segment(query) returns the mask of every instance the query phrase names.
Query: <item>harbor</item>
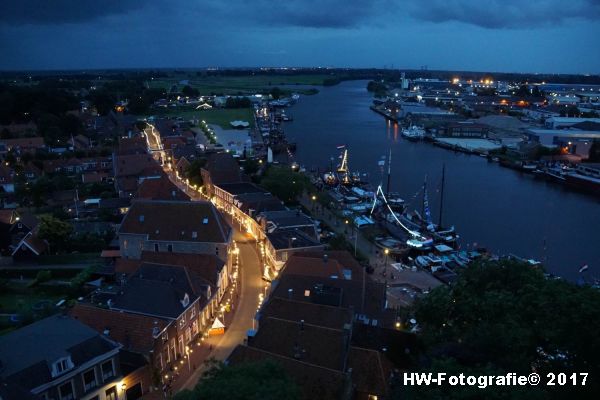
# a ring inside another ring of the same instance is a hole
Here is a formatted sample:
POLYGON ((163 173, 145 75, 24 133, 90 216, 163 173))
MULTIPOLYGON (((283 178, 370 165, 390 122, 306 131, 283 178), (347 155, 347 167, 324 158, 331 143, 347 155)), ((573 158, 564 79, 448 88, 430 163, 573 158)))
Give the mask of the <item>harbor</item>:
POLYGON ((401 127, 370 111, 371 96, 366 90, 366 81, 352 81, 322 90, 318 95, 304 98, 291 108, 295 122, 286 126, 286 133, 290 141, 298 144, 293 160, 310 171, 326 173, 331 169, 331 159, 339 160, 339 147, 342 143, 350 150, 352 171, 360 171, 373 188, 384 182, 380 162, 392 151, 390 189, 383 186, 385 192, 397 193, 413 210, 422 208, 417 198, 422 190, 425 175, 429 177, 430 210, 440 210, 441 167, 445 164, 444 222, 455 227, 460 237, 458 244, 463 252, 483 248, 497 255, 517 254, 526 259, 541 260, 550 273, 572 280, 577 280, 579 267, 584 264, 600 265, 600 256, 594 242, 592 227, 583 222, 600 218, 600 210, 596 199, 536 179, 535 174, 508 170, 484 158, 460 152, 451 152, 424 142, 404 140, 401 127), (325 120, 314 115, 329 115, 325 120))

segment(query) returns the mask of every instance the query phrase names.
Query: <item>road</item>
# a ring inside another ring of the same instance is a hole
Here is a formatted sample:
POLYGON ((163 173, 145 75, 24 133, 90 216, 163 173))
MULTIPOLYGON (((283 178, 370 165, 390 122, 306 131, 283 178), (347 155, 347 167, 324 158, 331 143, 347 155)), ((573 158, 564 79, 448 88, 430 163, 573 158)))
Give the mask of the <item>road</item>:
MULTIPOLYGON (((203 355, 201 360, 196 360, 198 367, 182 382, 177 385, 176 390, 193 388, 206 369, 206 365, 200 361, 213 358, 220 361, 225 361, 237 345, 243 343, 247 336, 247 331, 254 327, 253 322, 259 303, 259 295, 265 291, 265 283, 262 279, 262 267, 254 239, 242 233, 230 220, 230 224, 234 230, 234 239, 239 249, 239 296, 234 303, 233 315, 226 325, 225 334, 208 338, 205 342, 209 347, 210 351, 207 355, 203 355)), ((191 197, 193 201, 205 200, 199 193, 186 187, 185 183, 178 181, 171 171, 165 170, 171 181, 191 197)), ((227 220, 229 217, 224 215, 227 220)))

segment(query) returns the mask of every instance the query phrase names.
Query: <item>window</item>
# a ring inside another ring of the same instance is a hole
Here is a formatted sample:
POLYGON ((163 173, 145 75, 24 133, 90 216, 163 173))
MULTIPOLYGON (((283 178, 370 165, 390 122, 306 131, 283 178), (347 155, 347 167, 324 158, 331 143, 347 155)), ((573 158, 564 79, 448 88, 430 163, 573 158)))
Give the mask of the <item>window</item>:
POLYGON ((185 329, 185 335, 186 343, 189 343, 191 340, 191 331, 189 327, 185 329))
POLYGON ((115 376, 113 364, 112 360, 109 360, 101 365, 102 374, 103 380, 106 380, 110 378, 115 376))
POLYGON ((198 321, 194 320, 196 321, 193 321, 192 326, 192 333, 194 336, 198 334, 198 321))
POLYGON ((59 396, 61 400, 74 400, 74 396, 72 383, 73 382, 69 381, 58 387, 60 388, 59 389, 59 396))
POLYGON ((70 358, 71 357, 66 357, 60 359, 53 364, 52 376, 55 377, 70 369, 74 366, 70 358))
POLYGON ((185 314, 182 314, 181 318, 179 322, 179 327, 182 328, 184 327, 186 322, 185 318, 185 314))
POLYGON ((83 379, 84 389, 86 392, 93 388, 95 388, 97 385, 95 370, 91 369, 83 373, 83 379))
POLYGON ((124 249, 127 249, 128 247, 128 241, 126 240, 124 240, 123 245, 124 249))
POLYGON ((172 244, 168 244, 167 247, 167 251, 169 252, 173 252, 173 246, 172 244))
POLYGON ((107 400, 118 400, 116 385, 105 391, 106 399, 107 400))
POLYGON ((155 252, 159 252, 159 246, 158 244, 154 244, 154 250, 155 252))
POLYGON ((196 315, 196 310, 194 306, 192 308, 191 306, 190 315, 190 319, 194 319, 194 318, 196 315))

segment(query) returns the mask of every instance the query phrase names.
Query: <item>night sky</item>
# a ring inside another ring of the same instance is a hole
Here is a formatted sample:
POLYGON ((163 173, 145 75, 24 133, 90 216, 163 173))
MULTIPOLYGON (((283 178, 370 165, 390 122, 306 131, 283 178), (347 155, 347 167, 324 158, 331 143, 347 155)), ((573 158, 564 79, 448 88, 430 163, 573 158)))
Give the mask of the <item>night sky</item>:
POLYGON ((520 72, 600 73, 600 0, 249 0, 7 0, 0 2, 0 69, 56 69, 209 67, 302 66, 417 68, 492 71, 520 72))

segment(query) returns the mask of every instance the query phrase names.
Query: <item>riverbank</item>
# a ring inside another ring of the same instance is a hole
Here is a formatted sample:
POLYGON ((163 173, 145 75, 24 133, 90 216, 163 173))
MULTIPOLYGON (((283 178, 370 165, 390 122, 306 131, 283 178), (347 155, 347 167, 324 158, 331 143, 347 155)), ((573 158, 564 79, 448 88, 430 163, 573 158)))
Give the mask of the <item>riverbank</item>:
POLYGON ((586 263, 590 265, 590 274, 599 275, 600 253, 594 239, 596 233, 587 221, 600 219, 600 208, 596 199, 564 189, 549 182, 536 180, 533 174, 514 173, 484 158, 446 150, 423 142, 412 142, 401 139, 399 128, 371 110, 372 97, 366 90, 366 81, 348 81, 332 87, 326 87, 316 96, 304 97, 292 108, 294 122, 286 125, 286 135, 298 145, 293 159, 308 169, 329 170, 332 157, 337 164, 339 152, 336 147, 344 143, 349 150, 349 165, 351 170, 367 174, 369 180, 374 186, 386 180, 378 163, 392 149, 391 191, 398 192, 406 201, 410 210, 422 208, 415 196, 421 187, 426 174, 429 178, 430 206, 436 220, 439 208, 439 192, 442 164, 446 164, 446 185, 443 221, 445 225, 454 225, 461 238, 461 247, 485 247, 497 254, 514 254, 543 261, 548 271, 571 280, 577 280, 579 268, 586 263))

